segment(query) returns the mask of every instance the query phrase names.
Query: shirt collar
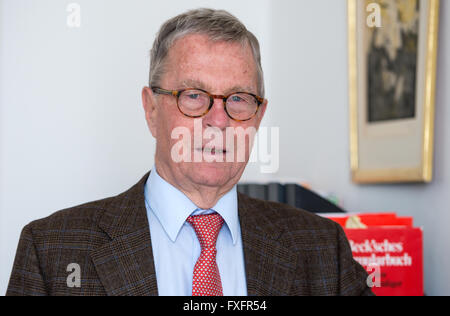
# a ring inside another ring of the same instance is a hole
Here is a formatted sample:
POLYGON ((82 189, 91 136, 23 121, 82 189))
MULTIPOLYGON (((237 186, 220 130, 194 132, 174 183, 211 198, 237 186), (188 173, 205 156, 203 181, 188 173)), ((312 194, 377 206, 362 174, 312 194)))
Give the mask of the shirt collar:
MULTIPOLYGON (((144 191, 145 197, 145 201, 159 221, 172 242, 175 242, 179 232, 188 217, 194 212, 200 210, 185 194, 167 182, 157 173, 156 168, 153 168, 146 183, 144 191)), ((238 214, 237 189, 235 185, 231 190, 224 195, 211 210, 216 212, 222 216, 231 233, 232 240, 234 246, 236 244, 239 225, 238 214)))

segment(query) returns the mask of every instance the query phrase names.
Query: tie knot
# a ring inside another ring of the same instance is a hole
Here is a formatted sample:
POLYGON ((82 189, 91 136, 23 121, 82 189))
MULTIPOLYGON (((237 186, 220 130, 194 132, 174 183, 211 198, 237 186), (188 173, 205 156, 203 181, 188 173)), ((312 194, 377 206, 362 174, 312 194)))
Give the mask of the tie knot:
POLYGON ((223 218, 217 213, 212 213, 214 214, 191 216, 188 217, 187 221, 194 229, 202 249, 206 247, 207 248, 215 247, 218 235, 221 228, 224 222, 223 218))

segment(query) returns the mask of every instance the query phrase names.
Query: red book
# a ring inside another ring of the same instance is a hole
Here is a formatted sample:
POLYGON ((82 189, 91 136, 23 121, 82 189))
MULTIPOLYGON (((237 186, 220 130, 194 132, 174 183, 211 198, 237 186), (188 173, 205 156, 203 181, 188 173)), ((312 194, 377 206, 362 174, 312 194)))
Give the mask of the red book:
POLYGON ((393 213, 385 214, 363 214, 328 217, 337 222, 343 227, 351 246, 354 258, 366 269, 369 274, 368 284, 370 284, 374 293, 379 296, 424 296, 423 269, 423 234, 422 229, 413 227, 413 221, 411 217, 398 217, 393 213))
POLYGON ((370 275, 369 277, 375 286, 371 288, 375 294, 379 296, 424 296, 423 270, 422 230, 419 228, 405 227, 401 228, 381 227, 370 227, 366 229, 344 229, 349 240, 355 260, 359 262, 367 271, 370 275))

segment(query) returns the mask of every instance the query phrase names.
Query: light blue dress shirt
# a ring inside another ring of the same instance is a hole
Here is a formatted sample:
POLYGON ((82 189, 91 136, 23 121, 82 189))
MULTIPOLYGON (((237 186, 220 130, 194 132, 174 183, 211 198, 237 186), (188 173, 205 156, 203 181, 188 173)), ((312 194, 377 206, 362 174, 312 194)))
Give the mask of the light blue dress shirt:
POLYGON ((247 296, 247 291, 244 258, 238 212, 237 190, 236 186, 221 198, 211 210, 201 210, 187 197, 179 190, 160 177, 155 168, 153 168, 145 186, 145 200, 149 222, 152 246, 157 279, 158 293, 162 296, 192 296, 192 286, 193 270, 201 251, 198 239, 192 226, 186 222, 188 216, 216 212, 220 214, 225 222, 219 233, 216 245, 217 251, 217 263, 222 283, 224 296, 247 296))

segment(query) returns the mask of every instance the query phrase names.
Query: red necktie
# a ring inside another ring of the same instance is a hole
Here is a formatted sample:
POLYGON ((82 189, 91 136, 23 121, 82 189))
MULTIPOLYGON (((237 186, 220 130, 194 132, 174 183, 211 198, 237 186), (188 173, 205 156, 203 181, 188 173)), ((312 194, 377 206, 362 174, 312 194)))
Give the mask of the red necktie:
POLYGON ((186 221, 191 224, 195 231, 201 247, 201 253, 199 258, 195 265, 193 275, 192 296, 223 296, 222 286, 219 272, 216 260, 216 243, 219 232, 224 222, 223 218, 219 214, 216 213, 207 215, 190 216, 186 221))

